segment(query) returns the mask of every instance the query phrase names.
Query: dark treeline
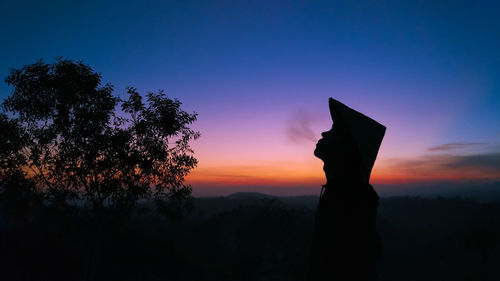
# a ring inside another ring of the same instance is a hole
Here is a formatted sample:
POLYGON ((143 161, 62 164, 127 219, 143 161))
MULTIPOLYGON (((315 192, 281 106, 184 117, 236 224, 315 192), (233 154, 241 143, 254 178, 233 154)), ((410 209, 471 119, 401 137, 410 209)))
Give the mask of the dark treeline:
MULTIPOLYGON (((305 280, 308 264, 317 197, 272 197, 256 194, 237 194, 228 197, 194 199, 194 207, 188 216, 177 217, 157 215, 144 203, 129 216, 119 220, 102 217, 100 223, 77 207, 66 206, 62 208, 32 204, 13 212, 1 205, 0 280, 305 280)), ((383 250, 378 264, 379 280, 500 280, 500 203, 483 203, 457 198, 442 198, 426 199, 415 197, 382 198, 379 209, 378 228, 383 240, 383 250)))

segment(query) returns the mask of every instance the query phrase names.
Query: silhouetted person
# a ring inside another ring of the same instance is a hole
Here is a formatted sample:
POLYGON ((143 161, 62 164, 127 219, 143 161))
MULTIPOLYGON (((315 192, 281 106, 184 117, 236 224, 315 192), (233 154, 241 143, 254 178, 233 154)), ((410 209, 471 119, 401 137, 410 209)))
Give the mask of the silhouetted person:
POLYGON ((321 134, 323 138, 318 141, 314 154, 324 162, 324 170, 327 182, 323 187, 317 211, 309 280, 351 280, 355 281, 376 280, 376 262, 380 249, 380 240, 376 232, 375 223, 378 200, 378 195, 369 183, 369 177, 385 132, 385 127, 375 121, 335 100, 329 99, 330 112, 334 123, 331 130, 321 134))

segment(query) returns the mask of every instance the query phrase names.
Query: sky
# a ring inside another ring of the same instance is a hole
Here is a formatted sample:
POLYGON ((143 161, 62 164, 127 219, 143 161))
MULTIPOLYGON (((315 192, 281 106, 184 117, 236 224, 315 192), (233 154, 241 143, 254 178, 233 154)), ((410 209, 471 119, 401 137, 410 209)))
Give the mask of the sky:
MULTIPOLYGON (((117 95, 124 97, 126 86, 133 86, 143 93, 164 89, 169 96, 178 98, 186 111, 199 113, 195 127, 202 136, 193 143, 199 166, 186 178, 195 195, 208 196, 241 191, 258 191, 279 194, 316 194, 325 181, 321 161, 311 154, 321 133, 332 127, 327 98, 332 97, 384 124, 387 129, 372 175, 372 183, 398 186, 421 182, 500 181, 500 22, 498 1, 127 1, 1 1, 0 3, 0 77, 6 77, 11 67, 18 68, 41 59, 51 63, 57 57, 83 61, 102 74, 103 82, 113 84, 117 95)), ((12 92, 6 83, 0 83, 0 99, 7 97, 12 92)))

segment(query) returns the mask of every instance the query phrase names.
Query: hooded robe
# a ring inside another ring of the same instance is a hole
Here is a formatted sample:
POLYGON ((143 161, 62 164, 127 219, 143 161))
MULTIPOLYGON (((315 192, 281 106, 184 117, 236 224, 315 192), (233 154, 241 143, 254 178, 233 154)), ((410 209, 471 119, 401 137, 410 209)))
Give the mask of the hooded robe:
POLYGON ((353 164, 351 174, 355 176, 338 179, 329 180, 323 188, 316 214, 316 219, 309 276, 309 281, 324 280, 350 280, 355 281, 376 280, 376 263, 381 247, 381 243, 375 227, 375 221, 378 202, 378 195, 369 183, 370 174, 385 132, 385 127, 372 119, 354 110, 335 100, 330 98, 329 102, 330 110, 334 125, 338 129, 333 133, 342 134, 348 141, 348 147, 340 148, 348 150, 349 160, 353 164))

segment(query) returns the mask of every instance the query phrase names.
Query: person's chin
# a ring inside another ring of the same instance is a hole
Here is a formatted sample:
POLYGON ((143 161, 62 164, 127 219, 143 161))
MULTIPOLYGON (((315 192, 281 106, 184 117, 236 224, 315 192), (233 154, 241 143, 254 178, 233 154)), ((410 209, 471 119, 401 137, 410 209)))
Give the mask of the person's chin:
POLYGON ((317 149, 319 148, 316 148, 313 153, 317 158, 323 159, 321 156, 321 154, 319 150, 317 149))

